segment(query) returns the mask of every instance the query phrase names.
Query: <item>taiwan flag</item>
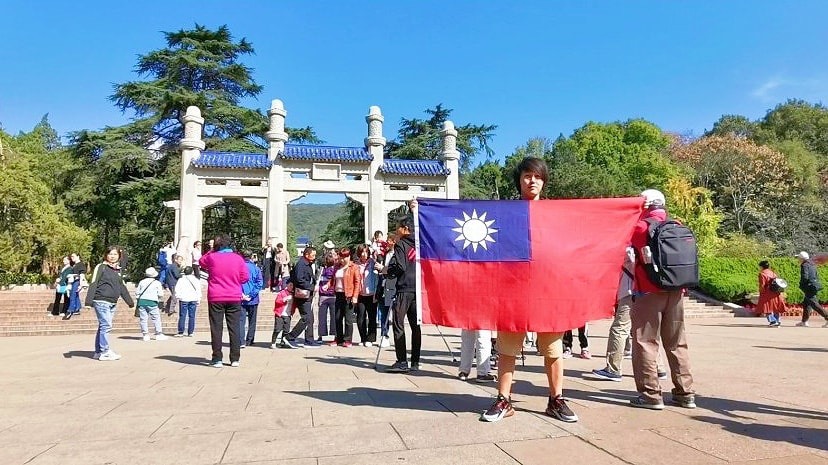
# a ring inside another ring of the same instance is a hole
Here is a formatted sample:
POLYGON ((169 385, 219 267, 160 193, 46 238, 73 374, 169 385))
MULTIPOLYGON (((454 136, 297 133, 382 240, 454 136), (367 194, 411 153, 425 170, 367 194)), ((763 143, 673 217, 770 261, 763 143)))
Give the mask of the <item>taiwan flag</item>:
POLYGON ((643 207, 643 197, 629 198, 520 201, 439 200, 418 199, 416 229, 418 310, 424 323, 458 328, 515 331, 560 332, 579 327, 590 321, 612 316, 626 248, 643 207))

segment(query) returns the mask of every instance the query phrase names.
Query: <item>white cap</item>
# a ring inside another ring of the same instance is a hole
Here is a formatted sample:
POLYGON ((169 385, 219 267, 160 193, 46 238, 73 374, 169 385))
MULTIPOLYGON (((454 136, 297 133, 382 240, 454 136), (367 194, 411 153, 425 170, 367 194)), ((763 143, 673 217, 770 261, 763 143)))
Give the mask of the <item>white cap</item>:
POLYGON ((154 267, 150 267, 145 270, 145 275, 150 278, 157 278, 158 276, 158 272, 154 267))
POLYGON ((797 258, 804 260, 809 260, 810 258, 809 254, 803 250, 796 255, 797 258))
POLYGON ((335 248, 335 244, 330 240, 328 240, 323 243, 324 248, 331 249, 335 248))
POLYGON ((647 208, 653 206, 665 206, 666 202, 665 197, 663 193, 655 189, 648 189, 643 191, 640 195, 645 198, 645 202, 644 207, 647 208))

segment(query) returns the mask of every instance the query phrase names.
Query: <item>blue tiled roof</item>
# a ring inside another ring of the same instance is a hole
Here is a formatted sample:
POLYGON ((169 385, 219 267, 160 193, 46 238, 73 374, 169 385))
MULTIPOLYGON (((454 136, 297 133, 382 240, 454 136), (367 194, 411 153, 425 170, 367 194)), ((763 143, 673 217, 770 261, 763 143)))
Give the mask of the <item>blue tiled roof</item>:
POLYGON ((299 160, 324 161, 369 162, 373 160, 373 156, 363 147, 343 147, 293 144, 286 144, 283 152, 279 154, 279 158, 299 160))
POLYGON ((193 161, 193 165, 200 168, 224 168, 247 169, 268 169, 270 164, 266 153, 248 153, 224 152, 204 151, 197 159, 193 161))
POLYGON ((384 173, 402 175, 427 176, 444 176, 450 174, 450 171, 444 167, 443 163, 437 160, 415 160, 389 159, 384 162, 380 169, 384 173))

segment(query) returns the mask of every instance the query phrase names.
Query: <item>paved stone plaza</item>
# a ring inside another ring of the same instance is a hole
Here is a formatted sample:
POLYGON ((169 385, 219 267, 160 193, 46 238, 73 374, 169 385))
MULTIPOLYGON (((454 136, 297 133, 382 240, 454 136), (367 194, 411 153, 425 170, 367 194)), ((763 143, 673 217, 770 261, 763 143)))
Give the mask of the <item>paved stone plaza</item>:
MULTIPOLYGON (((271 350, 263 346, 243 349, 240 368, 211 368, 205 364, 210 352, 208 332, 191 338, 144 342, 134 335, 115 334, 113 347, 124 359, 113 362, 93 361, 91 335, 0 338, 0 390, 0 464, 240 464, 283 465, 384 464, 711 464, 718 463, 785 464, 828 464, 828 385, 823 374, 828 350, 828 328, 792 328, 792 320, 780 329, 765 328, 762 319, 725 318, 690 320, 689 335, 699 408, 690 411, 671 406, 660 412, 636 410, 626 405, 635 390, 629 361, 625 361, 625 379, 620 383, 588 379, 590 370, 603 367, 608 320, 591 325, 592 360, 572 359, 567 362, 565 393, 581 422, 568 425, 544 416, 546 385, 539 356, 529 355, 513 389, 518 414, 495 424, 478 422, 479 412, 488 406, 496 388, 456 380, 457 369, 433 326, 425 329, 422 371, 408 375, 383 374, 373 369, 377 348, 271 350)), ((444 331, 450 344, 459 351, 458 330, 444 331)), ((391 347, 380 354, 382 366, 394 361, 391 347)), ((261 342, 269 341, 269 334, 260 334, 261 342)))

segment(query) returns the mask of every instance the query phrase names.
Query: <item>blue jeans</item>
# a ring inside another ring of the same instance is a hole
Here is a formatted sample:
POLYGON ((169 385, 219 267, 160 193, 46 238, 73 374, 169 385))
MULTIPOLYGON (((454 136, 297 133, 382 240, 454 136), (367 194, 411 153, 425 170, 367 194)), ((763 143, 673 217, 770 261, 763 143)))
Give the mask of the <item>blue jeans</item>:
POLYGON ((239 326, 240 324, 240 340, 242 345, 253 345, 256 329, 257 312, 258 304, 252 305, 242 304, 241 309, 242 311, 239 326), (246 322, 247 324, 247 330, 246 327, 246 322))
POLYGON ((110 350, 108 335, 111 330, 115 312, 116 304, 104 301, 94 300, 93 306, 97 316, 99 324, 95 341, 95 353, 104 353, 110 350))
POLYGON ((380 329, 380 336, 384 337, 388 336, 389 324, 389 318, 390 308, 384 305, 384 299, 380 299, 378 303, 378 310, 380 329))
POLYGON ((187 328, 187 334, 191 336, 194 332, 196 312, 198 304, 198 302, 189 302, 179 301, 178 334, 184 334, 185 322, 189 317, 187 328))
POLYGON ((781 323, 781 317, 780 313, 776 312, 772 313, 770 313, 766 315, 767 319, 770 324, 776 324, 781 323))
POLYGON ((71 286, 69 293, 69 305, 67 309, 67 313, 79 313, 82 306, 81 303, 79 293, 79 286, 80 282, 79 279, 75 279, 71 286))

